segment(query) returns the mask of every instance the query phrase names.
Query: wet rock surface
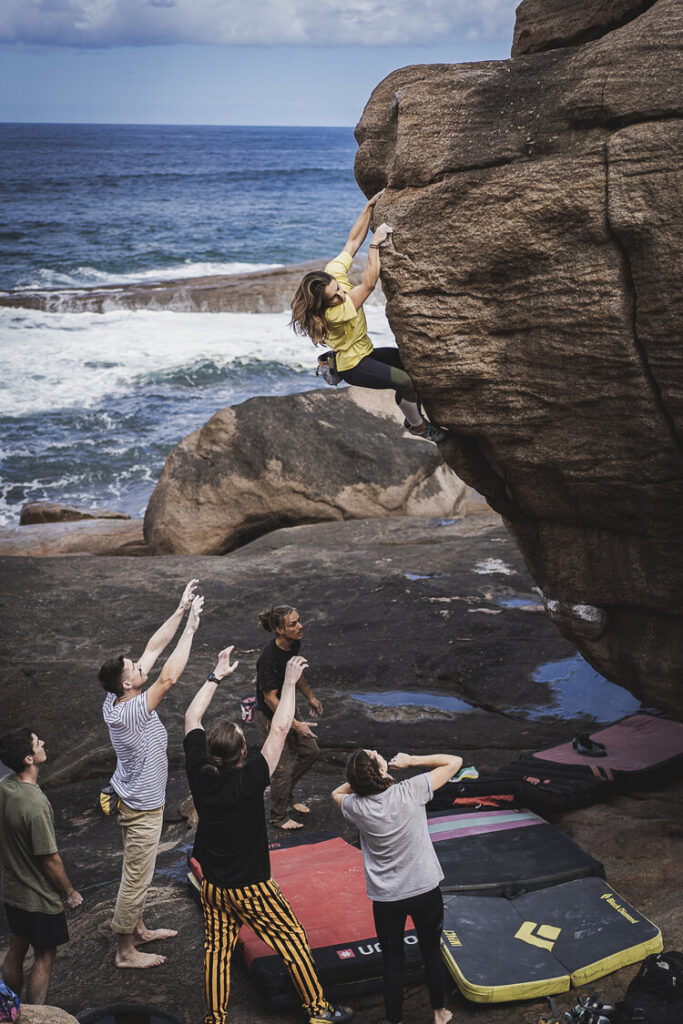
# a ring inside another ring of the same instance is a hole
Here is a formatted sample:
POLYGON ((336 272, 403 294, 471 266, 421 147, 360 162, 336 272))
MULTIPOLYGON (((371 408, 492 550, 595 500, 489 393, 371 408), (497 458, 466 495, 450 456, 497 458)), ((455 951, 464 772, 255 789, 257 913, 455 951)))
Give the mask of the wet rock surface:
MULTIPOLYGON (((312 805, 306 832, 331 830, 355 840, 327 796, 340 781, 347 752, 360 743, 387 752, 453 750, 483 771, 503 765, 520 754, 591 729, 594 720, 577 712, 559 717, 553 687, 533 680, 537 666, 577 656, 543 612, 540 599, 515 547, 496 516, 477 515, 458 522, 404 517, 303 526, 273 533, 222 558, 173 556, 138 560, 63 558, 2 560, 1 604, 5 637, 0 679, 5 700, 4 725, 29 724, 47 741, 49 759, 40 780, 54 806, 59 846, 70 875, 86 899, 82 908, 69 914, 71 942, 60 951, 50 992, 50 1001, 71 1013, 114 1002, 154 1003, 192 1024, 202 1020, 202 926, 200 909, 188 895, 184 874, 193 834, 180 808, 188 794, 180 748, 184 710, 225 642, 237 642, 241 666, 210 712, 239 715, 239 697, 252 690, 255 661, 268 636, 256 624, 257 612, 275 600, 297 604, 305 622, 304 650, 311 664, 310 680, 326 711, 317 729, 322 755, 297 794, 312 805), (95 810, 98 789, 114 767, 101 712, 102 694, 95 673, 106 656, 123 649, 137 655, 153 630, 171 612, 184 581, 199 575, 207 605, 186 674, 164 701, 161 714, 168 731, 171 768, 163 835, 146 916, 152 924, 178 927, 178 939, 157 944, 169 961, 149 971, 118 971, 113 965, 113 938, 109 925, 118 884, 121 856, 118 826, 95 810), (383 693, 398 689, 460 698, 473 709, 458 714, 413 707, 392 711, 382 704, 383 693), (368 705, 353 698, 352 693, 375 694, 378 703, 368 705)), ((640 793, 559 817, 558 824, 606 866, 608 880, 641 911, 662 927, 666 949, 683 944, 682 885, 678 868, 683 832, 683 786, 679 783, 657 794, 640 793)), ((448 1001, 457 1019, 488 1024, 535 1024, 546 1007, 541 1001, 489 1007, 468 1004, 455 993, 448 1001)), ((301 1022, 301 1011, 265 1014, 237 956, 234 961, 231 1017, 252 1024, 270 1019, 301 1022)), ((431 1018, 424 988, 408 990, 404 1020, 416 1024, 431 1018)), ((384 1018, 380 996, 353 999, 359 1024, 378 1024, 384 1018)), ((621 996, 636 968, 628 968, 590 986, 610 997, 621 996)), ((0 925, 0 957, 7 939, 4 919, 0 925)), ((256 731, 247 726, 248 745, 256 748, 256 731)), ((563 1010, 573 1004, 571 995, 559 998, 563 1010)))
POLYGON ((443 462, 435 444, 413 437, 406 431, 392 391, 375 391, 359 388, 330 389, 280 397, 255 398, 219 411, 199 430, 184 438, 170 453, 145 513, 145 537, 153 554, 221 554, 267 532, 296 524, 393 515, 454 515, 465 497, 466 486, 443 462))
MULTIPOLYGON (((673 0, 659 0, 627 23, 584 45, 493 62, 409 67, 393 73, 376 87, 357 127, 356 177, 367 195, 386 185, 375 216, 393 225, 393 243, 383 247, 382 272, 389 321, 431 417, 452 431, 442 449, 445 460, 504 516, 546 600, 570 607, 590 604, 605 614, 607 624, 599 636, 584 636, 582 617, 565 616, 561 628, 601 673, 644 699, 681 715, 683 536, 679 527, 683 498, 683 364, 680 345, 680 200, 681 134, 680 45, 683 11, 673 0)), ((568 16, 587 5, 564 4, 568 16)))

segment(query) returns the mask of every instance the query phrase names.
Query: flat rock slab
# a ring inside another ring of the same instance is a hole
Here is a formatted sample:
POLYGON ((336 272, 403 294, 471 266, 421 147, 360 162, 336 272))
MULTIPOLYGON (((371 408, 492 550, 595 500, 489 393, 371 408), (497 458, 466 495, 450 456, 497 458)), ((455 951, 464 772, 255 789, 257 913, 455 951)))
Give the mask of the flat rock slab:
MULTIPOLYGON (((293 295, 303 275, 310 271, 323 269, 329 256, 300 264, 241 274, 186 278, 162 282, 81 289, 18 290, 0 293, 0 306, 41 309, 51 311, 85 311, 106 312, 118 308, 141 309, 167 309, 186 312, 279 312, 289 309, 293 295)), ((366 261, 363 256, 356 261, 350 275, 352 284, 359 284, 366 261)), ((381 297, 381 287, 374 294, 381 297)))
MULTIPOLYGON (((348 750, 361 743, 387 752, 456 750, 482 770, 497 768, 525 751, 558 742, 591 724, 583 715, 571 721, 554 715, 552 690, 531 678, 537 664, 571 658, 576 652, 546 617, 517 550, 496 516, 483 514, 456 521, 399 517, 298 527, 271 534, 224 557, 1 559, 4 641, 0 672, 7 727, 28 722, 47 742, 49 760, 40 779, 53 804, 60 849, 70 874, 86 899, 82 908, 69 914, 71 942, 60 951, 50 993, 51 1002, 75 1014, 87 1006, 139 1001, 167 1008, 189 1024, 202 1022, 202 916, 185 885, 186 860, 193 834, 179 810, 188 793, 181 755, 182 714, 225 642, 238 644, 239 672, 218 695, 215 710, 237 717, 239 697, 252 691, 255 661, 268 636, 257 625, 257 613, 272 602, 289 601, 302 611, 312 686, 326 709, 318 729, 322 755, 297 795, 312 805, 306 832, 335 831, 354 842, 354 834, 335 811, 328 795, 341 779, 348 750), (141 972, 116 970, 110 924, 122 858, 117 824, 94 810, 99 787, 113 769, 112 753, 101 714, 102 692, 95 678, 100 664, 112 651, 127 650, 137 655, 153 630, 172 610, 185 580, 198 575, 207 604, 186 675, 164 701, 161 715, 168 730, 172 770, 167 796, 166 819, 147 916, 151 924, 178 927, 179 939, 157 945, 170 958, 163 967, 141 972), (383 694, 396 688, 458 698, 474 709, 458 712, 382 706, 383 694), (548 715, 530 720, 521 708, 545 704, 548 715), (352 693, 377 694, 378 705, 357 701, 352 693)), ((683 785, 652 795, 642 794, 562 816, 561 827, 605 865, 610 883, 663 928, 666 948, 679 948, 683 940, 681 885, 676 863, 681 848, 683 785)), ((449 1002, 458 1020, 489 1024, 535 1024, 545 1008, 541 1003, 481 1008, 454 997, 449 1002)), ((252 1024, 266 1020, 239 959, 235 957, 230 1011, 233 1019, 252 1024)), ((408 990, 403 1024, 424 1024, 430 1014, 424 987, 408 990)), ((381 997, 377 995, 354 1000, 358 1024, 377 1024, 384 1018, 381 997)), ((601 980, 600 992, 621 997, 634 968, 601 980)), ((301 1012, 278 1014, 282 1021, 301 1024, 301 1012)), ((254 727, 247 727, 248 745, 257 747, 254 727)), ((0 930, 0 959, 8 938, 0 930)))
POLYGON ((0 528, 0 556, 15 556, 42 557, 72 555, 94 555, 135 556, 147 554, 147 547, 143 533, 143 519, 95 518, 61 522, 43 522, 15 527, 0 528))
POLYGON ((53 522, 66 522, 82 520, 103 519, 130 520, 131 516, 126 513, 113 510, 97 508, 85 508, 76 505, 47 501, 34 501, 23 504, 20 515, 20 525, 26 525, 53 522))
POLYGON ((196 575, 207 602, 188 670, 163 703, 173 765, 182 767, 181 743, 184 711, 196 688, 215 663, 215 653, 228 643, 236 643, 241 669, 219 696, 224 710, 237 716, 239 697, 252 690, 256 658, 269 637, 257 624, 258 612, 273 603, 290 603, 300 608, 305 624, 305 652, 311 665, 311 681, 327 710, 316 731, 323 748, 347 750, 358 743, 412 743, 416 723, 428 722, 431 741, 451 748, 455 739, 466 751, 486 749, 492 768, 510 759, 510 749, 535 748, 565 739, 573 724, 553 717, 551 688, 531 678, 538 665, 572 657, 575 651, 547 618, 515 547, 496 515, 476 515, 462 521, 400 517, 303 526, 273 533, 224 557, 2 559, 5 656, 0 666, 8 726, 23 720, 29 708, 33 725, 48 743, 50 759, 46 780, 69 782, 88 776, 103 777, 113 765, 101 713, 102 693, 96 677, 100 665, 111 655, 125 651, 137 658, 154 629, 172 612, 185 581, 196 575), (394 690, 423 691, 464 701, 464 713, 374 707, 349 696, 394 690), (549 719, 527 720, 523 709, 548 705, 549 719), (75 718, 64 743, 64 698, 75 718))

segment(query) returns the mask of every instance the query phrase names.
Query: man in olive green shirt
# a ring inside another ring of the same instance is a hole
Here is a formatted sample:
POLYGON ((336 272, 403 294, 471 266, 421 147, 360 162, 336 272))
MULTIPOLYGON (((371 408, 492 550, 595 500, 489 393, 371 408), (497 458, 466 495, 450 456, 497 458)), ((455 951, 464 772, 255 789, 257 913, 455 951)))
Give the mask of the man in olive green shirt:
POLYGON ((71 909, 82 903, 82 898, 69 881, 57 849, 51 805, 37 783, 40 766, 46 761, 45 745, 30 728, 18 728, 0 737, 0 758, 14 773, 0 781, 0 862, 2 869, 0 892, 11 933, 10 946, 1 969, 3 980, 17 995, 21 995, 24 960, 30 945, 34 951, 34 962, 29 974, 25 1001, 30 1004, 45 1004, 57 946, 68 941, 68 932, 61 897, 71 909))

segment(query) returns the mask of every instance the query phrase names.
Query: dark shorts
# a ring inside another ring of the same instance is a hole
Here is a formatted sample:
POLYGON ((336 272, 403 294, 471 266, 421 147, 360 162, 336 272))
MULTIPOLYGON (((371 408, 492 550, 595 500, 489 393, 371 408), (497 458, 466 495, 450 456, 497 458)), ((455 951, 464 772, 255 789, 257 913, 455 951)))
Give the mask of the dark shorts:
POLYGON ((35 950, 41 950, 54 948, 69 941, 69 937, 65 914, 61 912, 54 914, 27 911, 5 903, 4 907, 11 933, 27 939, 35 950))

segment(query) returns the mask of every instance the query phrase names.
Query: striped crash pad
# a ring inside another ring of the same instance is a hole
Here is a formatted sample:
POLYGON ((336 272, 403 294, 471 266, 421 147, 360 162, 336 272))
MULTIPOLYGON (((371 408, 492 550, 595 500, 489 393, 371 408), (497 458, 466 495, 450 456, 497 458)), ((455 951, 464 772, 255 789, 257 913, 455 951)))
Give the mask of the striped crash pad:
POLYGON ((660 930, 631 906, 601 878, 586 877, 512 898, 465 895, 446 896, 442 951, 448 969, 462 994, 470 1001, 485 1003, 537 998, 568 991, 571 986, 579 987, 663 949, 660 930))
POLYGON ((568 837, 541 817, 528 810, 504 810, 479 811, 459 810, 428 812, 428 826, 431 838, 445 876, 441 886, 444 892, 477 892, 481 894, 499 895, 542 888, 588 875, 604 876, 603 866, 568 837))

